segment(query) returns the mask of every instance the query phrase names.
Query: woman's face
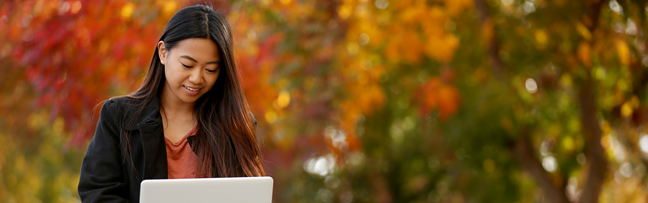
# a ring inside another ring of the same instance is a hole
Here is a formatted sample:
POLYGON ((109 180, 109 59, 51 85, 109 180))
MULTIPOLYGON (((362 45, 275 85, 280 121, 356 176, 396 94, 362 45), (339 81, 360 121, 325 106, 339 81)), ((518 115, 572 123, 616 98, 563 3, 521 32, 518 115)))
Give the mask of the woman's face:
POLYGON ((216 43, 209 39, 205 38, 190 38, 179 41, 171 50, 166 50, 164 42, 160 41, 158 44, 159 55, 161 62, 165 67, 166 82, 163 91, 163 95, 174 102, 189 103, 195 103, 198 99, 212 88, 216 81, 219 75, 221 67, 219 65, 220 55, 216 43))

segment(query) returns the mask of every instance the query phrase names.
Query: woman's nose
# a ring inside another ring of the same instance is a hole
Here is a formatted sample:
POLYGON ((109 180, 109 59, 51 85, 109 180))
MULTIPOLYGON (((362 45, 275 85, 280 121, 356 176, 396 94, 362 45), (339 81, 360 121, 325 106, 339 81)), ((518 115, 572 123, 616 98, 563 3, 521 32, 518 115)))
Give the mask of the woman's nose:
POLYGON ((202 82, 203 77, 202 76, 203 73, 202 68, 196 67, 191 72, 191 74, 189 78, 189 81, 195 84, 201 84, 202 82))

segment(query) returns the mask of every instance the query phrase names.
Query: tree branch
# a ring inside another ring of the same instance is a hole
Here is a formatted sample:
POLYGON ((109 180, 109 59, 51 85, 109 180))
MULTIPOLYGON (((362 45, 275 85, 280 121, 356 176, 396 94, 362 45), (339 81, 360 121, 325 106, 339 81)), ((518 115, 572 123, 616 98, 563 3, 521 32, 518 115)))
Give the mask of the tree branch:
MULTIPOLYGON (((535 181, 544 191, 546 197, 553 203, 569 203, 565 192, 558 186, 554 185, 550 176, 544 169, 540 161, 535 154, 533 149, 534 149, 528 137, 528 132, 524 132, 515 142, 511 150, 513 156, 521 165, 526 172, 530 174, 535 181)), ((499 56, 500 47, 497 38, 494 34, 488 40, 486 44, 488 45, 488 52, 494 74, 496 78, 501 78, 503 73, 504 65, 499 56)), ((478 12, 480 20, 483 26, 491 20, 487 5, 485 0, 474 0, 475 6, 478 12)))
MULTIPOLYGON (((500 49, 498 40, 493 30, 493 35, 488 38, 486 42, 488 46, 488 53, 492 68, 494 74, 496 78, 501 78, 503 73, 502 72, 504 68, 504 64, 500 58, 499 53, 500 49)), ((475 6, 479 16, 482 26, 490 26, 486 23, 493 21, 490 17, 490 12, 489 12, 487 3, 483 0, 474 0, 475 6)), ((494 27, 494 23, 490 25, 494 27)))
POLYGON ((556 203, 567 203, 569 202, 567 198, 566 193, 554 184, 551 177, 544 169, 540 161, 535 154, 533 149, 534 149, 528 137, 528 133, 524 132, 515 142, 511 151, 514 158, 519 162, 526 172, 530 174, 535 181, 543 190, 550 203, 551 202, 556 203))
MULTIPOLYGON (((604 183, 604 179, 608 164, 605 156, 605 152, 601 143, 602 132, 599 125, 599 121, 596 113, 598 110, 594 89, 594 82, 590 72, 586 76, 585 80, 579 88, 578 96, 578 100, 580 107, 580 119, 582 132, 585 137, 585 152, 588 159, 589 170, 583 191, 579 203, 597 203, 600 195, 602 186, 604 183)), ((585 24, 592 34, 598 26, 598 24, 602 6, 608 1, 606 0, 598 0, 590 4, 586 9, 584 18, 585 24)))

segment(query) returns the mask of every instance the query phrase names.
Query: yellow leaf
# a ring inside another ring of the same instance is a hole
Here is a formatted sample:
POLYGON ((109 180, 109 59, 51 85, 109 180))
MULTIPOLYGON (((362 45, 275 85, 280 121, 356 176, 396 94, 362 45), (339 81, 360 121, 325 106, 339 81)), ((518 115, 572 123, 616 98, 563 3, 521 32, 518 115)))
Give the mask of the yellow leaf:
POLYGON ((630 61, 629 49, 627 45, 624 41, 620 40, 618 40, 616 44, 617 46, 617 52, 620 62, 625 65, 629 65, 630 61))
POLYGON ((489 172, 493 172, 495 169, 495 163, 494 161, 490 159, 486 159, 483 163, 483 167, 485 171, 489 172))
POLYGON ((277 120, 277 116, 275 112, 270 110, 266 112, 265 117, 266 122, 271 124, 273 123, 277 120))
POLYGON ((158 0, 157 3, 159 7, 160 5, 163 15, 166 16, 171 16, 176 12, 177 6, 178 6, 176 1, 170 0, 158 0))
POLYGON ((426 15, 429 21, 432 22, 445 22, 448 18, 447 12, 439 6, 433 6, 427 11, 426 15))
POLYGON ((397 27, 391 32, 393 37, 389 38, 387 44, 385 48, 385 56, 388 62, 397 63, 400 59, 401 54, 399 49, 402 42, 402 33, 400 28, 398 27, 397 27))
POLYGON ((563 87, 568 88, 572 86, 573 84, 572 77, 568 74, 566 73, 562 75, 560 79, 560 85, 563 87))
POLYGON ((598 66, 594 68, 594 76, 596 79, 603 80, 606 78, 606 72, 604 68, 600 66, 598 66))
MULTIPOLYGON (((347 4, 343 4, 343 5, 339 7, 338 12, 338 16, 339 14, 340 18, 345 19, 349 17, 351 15, 353 7, 352 6, 347 4)), ((282 0, 283 3, 284 0, 282 0)), ((291 0, 286 0, 289 1, 291 0)))
POLYGON ((591 66, 590 50, 590 46, 588 42, 583 41, 579 44, 577 52, 579 60, 585 65, 587 66, 591 66))
POLYGON ((471 0, 445 0, 445 5, 448 11, 449 15, 454 17, 459 15, 463 13, 463 11, 465 8, 472 7, 473 3, 473 1, 471 0))
POLYGON ((543 49, 546 47, 548 40, 547 33, 542 30, 539 29, 538 31, 537 29, 534 35, 536 43, 536 45, 539 49, 543 49))
POLYGON ((383 40, 385 40, 384 37, 385 33, 378 29, 376 25, 374 24, 367 23, 363 23, 359 25, 360 27, 359 31, 360 30, 361 32, 366 34, 369 40, 367 45, 373 46, 377 46, 382 44, 383 40))
POLYGON ((575 148, 575 144, 574 140, 571 136, 567 136, 562 140, 561 145, 565 151, 573 151, 575 148))
POLYGON ((413 7, 409 7, 403 11, 399 17, 401 21, 401 22, 406 23, 419 22, 423 17, 422 15, 424 11, 423 9, 426 7, 415 6, 413 7))
POLYGON ((636 108, 640 107, 640 101, 636 95, 632 97, 630 101, 630 104, 631 102, 633 108, 636 108))
POLYGON ((603 147, 608 153, 609 156, 611 152, 612 154, 612 150, 610 150, 611 146, 610 140, 610 136, 611 135, 607 134, 601 137, 601 144, 603 147))
POLYGON ((603 134, 608 134, 610 133, 612 129, 608 122, 604 120, 600 126, 601 130, 603 134))
POLYGON ((134 11, 134 3, 130 2, 127 3, 127 4, 122 7, 121 11, 121 15, 122 19, 126 19, 124 20, 130 19, 134 11))
POLYGON ((626 91, 628 90, 628 86, 629 86, 627 82, 624 80, 622 79, 617 81, 617 85, 618 89, 622 91, 626 91))
POLYGON ((436 37, 429 37, 425 48, 426 54, 439 61, 445 63, 449 63, 453 60, 454 53, 457 48, 459 44, 459 39, 452 34, 448 33, 438 38, 436 37))
POLYGON ((364 85, 367 84, 368 80, 368 78, 366 74, 362 73, 361 73, 357 76, 357 80, 360 85, 364 85))
POLYGON ((281 91, 276 101, 279 107, 281 108, 285 108, 290 102, 290 95, 287 91, 283 90, 285 91, 281 91))
POLYGON ((353 42, 348 42, 346 48, 347 48, 347 52, 351 55, 356 55, 358 53, 359 49, 359 45, 357 43, 353 42))
POLYGON ((488 18, 483 24, 481 28, 482 34, 482 39, 485 43, 486 46, 490 46, 491 41, 494 36, 494 23, 492 19, 488 18))
POLYGON ((412 63, 418 63, 420 62, 423 50, 421 40, 417 33, 411 30, 406 31, 404 35, 403 43, 400 44, 400 53, 405 61, 412 63))
POLYGON ((385 54, 387 61, 394 63, 396 63, 400 60, 400 56, 398 48, 398 44, 397 40, 392 39, 389 43, 387 43, 385 50, 385 54))
POLYGON ((581 36, 587 40, 589 40, 593 37, 592 36, 589 30, 586 26, 579 22, 576 23, 576 27, 577 31, 581 34, 581 36))
POLYGON ((632 107, 630 103, 631 102, 626 102, 622 105, 621 110, 621 114, 625 117, 630 117, 632 115, 633 111, 632 107))

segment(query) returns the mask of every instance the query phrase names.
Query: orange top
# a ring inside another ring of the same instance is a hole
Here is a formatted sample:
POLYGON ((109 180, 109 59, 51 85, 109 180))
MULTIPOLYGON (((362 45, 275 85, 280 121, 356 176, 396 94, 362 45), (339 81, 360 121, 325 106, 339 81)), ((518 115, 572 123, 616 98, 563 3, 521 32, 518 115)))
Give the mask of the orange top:
POLYGON ((165 137, 166 152, 167 156, 168 170, 168 179, 189 178, 196 178, 197 156, 193 151, 187 139, 187 137, 194 134, 197 130, 198 126, 193 129, 186 135, 177 143, 174 143, 165 137))

